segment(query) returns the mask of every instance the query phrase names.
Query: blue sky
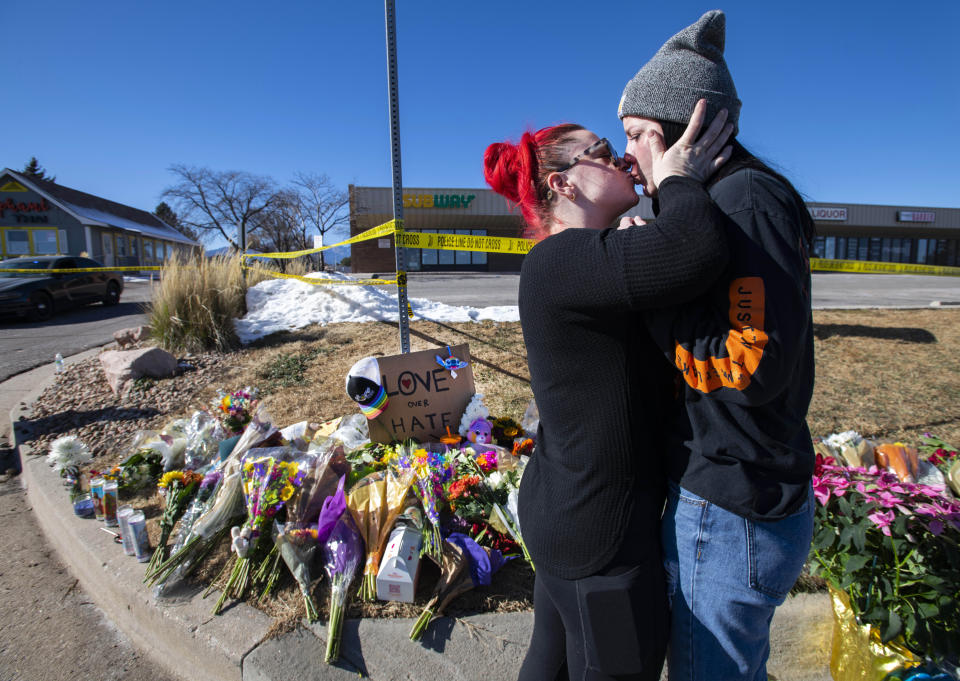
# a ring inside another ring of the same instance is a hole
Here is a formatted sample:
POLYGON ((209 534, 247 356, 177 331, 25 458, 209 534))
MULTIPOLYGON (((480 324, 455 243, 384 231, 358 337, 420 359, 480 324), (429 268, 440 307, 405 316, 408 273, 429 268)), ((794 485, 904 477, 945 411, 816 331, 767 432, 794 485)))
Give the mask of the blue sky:
MULTIPOLYGON (((245 1, 144 3, 6 0, 3 13, 4 104, 0 118, 4 135, 0 165, 20 169, 34 155, 63 184, 152 211, 173 178, 167 167, 179 163, 248 171, 288 182, 295 171, 325 172, 338 184, 389 186, 391 179, 383 2, 378 1, 257 3, 245 1)), ((776 163, 810 200, 960 208, 960 53, 956 49, 960 4, 954 0, 855 2, 817 0, 801 3, 731 1, 718 6, 727 12, 727 60, 743 102, 739 139, 759 155, 776 163)), ((624 146, 616 108, 624 84, 667 38, 718 4, 687 1, 501 2, 397 1, 403 182, 405 186, 483 187, 482 154, 489 142, 517 137, 527 128, 574 120, 624 146)))

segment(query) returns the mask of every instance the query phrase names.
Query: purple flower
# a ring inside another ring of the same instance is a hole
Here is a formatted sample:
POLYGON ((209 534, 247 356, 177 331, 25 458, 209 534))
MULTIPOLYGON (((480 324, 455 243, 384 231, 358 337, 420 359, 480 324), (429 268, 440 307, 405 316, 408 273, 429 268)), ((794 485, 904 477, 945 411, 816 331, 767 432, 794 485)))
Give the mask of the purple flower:
POLYGON ((495 549, 487 549, 478 545, 474 540, 463 534, 453 532, 447 539, 461 548, 468 559, 471 579, 474 586, 489 585, 493 574, 499 570, 507 561, 502 555, 500 551, 495 549))
POLYGON ((323 545, 323 550, 325 561, 325 568, 331 580, 338 575, 352 576, 363 557, 364 553, 363 541, 355 527, 350 513, 342 513, 333 528, 327 540, 323 545))
POLYGON ((345 495, 344 490, 346 475, 340 477, 338 486, 334 495, 328 497, 323 503, 319 516, 317 527, 318 531, 318 535, 317 539, 319 543, 323 543, 327 541, 337 521, 343 513, 346 508, 345 495))
POLYGON ((868 517, 881 531, 885 536, 891 536, 890 524, 894 521, 895 516, 894 511, 890 510, 885 512, 877 511, 868 515, 868 517))

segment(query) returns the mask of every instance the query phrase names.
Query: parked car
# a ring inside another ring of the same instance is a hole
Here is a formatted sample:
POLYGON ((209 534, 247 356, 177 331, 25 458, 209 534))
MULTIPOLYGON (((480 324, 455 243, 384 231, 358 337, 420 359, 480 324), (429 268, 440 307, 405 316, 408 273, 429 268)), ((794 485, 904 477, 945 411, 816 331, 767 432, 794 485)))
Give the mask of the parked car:
POLYGON ((98 302, 108 305, 117 305, 123 289, 123 278, 121 273, 104 270, 93 272, 66 273, 46 272, 47 270, 83 268, 104 268, 102 264, 89 258, 76 256, 34 256, 10 259, 0 262, 0 314, 14 314, 20 317, 28 316, 36 320, 46 320, 56 311, 72 306, 98 302), (36 270, 36 274, 29 272, 7 272, 13 269, 23 269, 36 270))

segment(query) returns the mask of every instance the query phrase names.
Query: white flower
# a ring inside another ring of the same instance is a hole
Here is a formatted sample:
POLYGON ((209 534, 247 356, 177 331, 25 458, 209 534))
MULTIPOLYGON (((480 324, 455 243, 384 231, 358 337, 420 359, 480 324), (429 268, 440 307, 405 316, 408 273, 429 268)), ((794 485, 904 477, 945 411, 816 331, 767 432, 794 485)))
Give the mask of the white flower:
POLYGON ((466 437, 472 423, 478 419, 487 419, 489 416, 489 411, 483 403, 484 394, 476 393, 468 404, 463 414, 459 428, 459 433, 462 437, 466 437))
POLYGON ((836 433, 831 435, 824 440, 825 443, 832 447, 839 449, 845 446, 856 447, 863 439, 861 435, 855 431, 851 430, 840 433, 836 433))
POLYGON ((88 447, 77 436, 64 436, 55 440, 51 445, 50 451, 47 457, 48 464, 54 468, 58 473, 67 468, 82 466, 92 460, 88 447))
POLYGON ((487 476, 487 481, 492 490, 498 489, 504 482, 504 478, 503 474, 498 471, 494 471, 487 476))

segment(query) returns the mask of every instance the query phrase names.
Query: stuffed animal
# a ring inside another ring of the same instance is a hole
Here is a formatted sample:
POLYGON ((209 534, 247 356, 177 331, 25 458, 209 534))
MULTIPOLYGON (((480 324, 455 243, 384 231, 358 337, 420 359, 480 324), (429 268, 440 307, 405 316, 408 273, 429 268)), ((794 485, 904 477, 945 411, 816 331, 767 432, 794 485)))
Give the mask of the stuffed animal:
POLYGON ((470 425, 466 436, 469 441, 476 444, 489 444, 493 441, 492 432, 492 424, 485 418, 476 418, 470 425))

